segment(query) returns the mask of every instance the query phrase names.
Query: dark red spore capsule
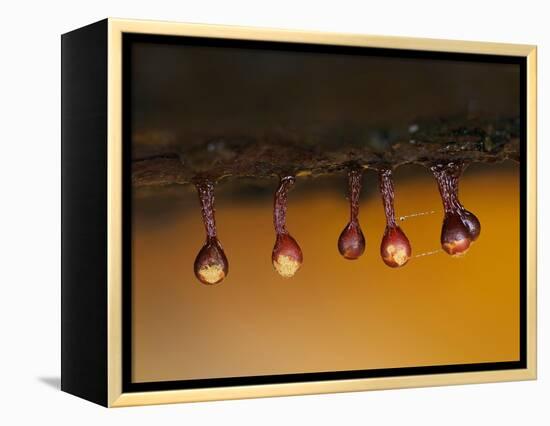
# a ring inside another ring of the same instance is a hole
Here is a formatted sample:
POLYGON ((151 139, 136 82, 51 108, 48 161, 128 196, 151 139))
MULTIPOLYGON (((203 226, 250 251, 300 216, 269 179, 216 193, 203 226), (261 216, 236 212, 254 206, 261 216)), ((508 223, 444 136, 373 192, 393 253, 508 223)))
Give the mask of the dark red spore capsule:
POLYGON ((364 253, 366 244, 365 239, 358 220, 359 206, 359 201, 362 184, 362 172, 359 170, 350 170, 348 173, 348 185, 350 208, 350 220, 340 235, 338 241, 338 250, 343 257, 350 260, 354 260, 359 258, 364 253))
POLYGON ((229 265, 225 254, 221 244, 218 240, 215 221, 214 198, 214 186, 209 180, 195 184, 197 189, 201 206, 202 217, 206 232, 206 242, 199 252, 194 263, 194 272, 197 278, 204 284, 212 285, 220 283, 228 274, 229 265))
POLYGON ((412 249, 409 241, 402 229, 397 224, 395 219, 394 200, 394 189, 391 169, 381 169, 379 172, 379 187, 382 198, 386 219, 386 226, 380 248, 380 253, 383 260, 387 266, 395 268, 403 266, 410 260, 412 253, 412 249))
POLYGON ((468 229, 460 217, 457 213, 449 213, 445 215, 441 235, 441 244, 443 249, 449 254, 453 256, 464 255, 469 248, 471 243, 471 237, 468 229))
POLYGON ((303 262, 303 255, 300 247, 296 241, 289 233, 286 228, 287 195, 289 190, 291 189, 295 182, 294 176, 287 176, 280 179, 280 183, 274 197, 274 226, 276 234, 276 241, 272 253, 272 262, 275 269, 282 277, 287 278, 293 277, 300 268, 303 262))
POLYGON ((410 258, 412 253, 410 242, 400 227, 391 227, 387 226, 384 233, 381 245, 380 252, 382 258, 386 265, 392 267, 400 267, 406 264, 410 258))
POLYGON ((460 215, 463 222, 469 232, 470 236, 472 242, 476 241, 480 234, 481 229, 481 225, 478 219, 474 214, 467 210, 462 209, 460 215))
POLYGON ((441 196, 444 210, 444 217, 441 234, 441 245, 444 251, 453 256, 459 256, 465 254, 470 247, 471 243, 475 241, 479 236, 481 231, 481 225, 477 217, 471 212, 465 209, 459 200, 458 195, 459 180, 464 169, 464 164, 461 162, 451 162, 432 166, 431 170, 437 182, 439 191, 441 196))

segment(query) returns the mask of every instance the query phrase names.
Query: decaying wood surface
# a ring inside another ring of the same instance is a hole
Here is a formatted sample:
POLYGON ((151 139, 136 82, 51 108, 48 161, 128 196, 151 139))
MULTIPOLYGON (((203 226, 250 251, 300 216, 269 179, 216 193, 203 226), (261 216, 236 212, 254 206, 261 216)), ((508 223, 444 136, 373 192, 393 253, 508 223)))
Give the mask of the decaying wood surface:
POLYGON ((395 168, 401 165, 414 163, 429 166, 437 163, 458 160, 466 162, 496 162, 509 159, 519 161, 520 149, 520 124, 518 118, 486 121, 474 120, 451 120, 413 124, 402 134, 380 131, 368 133, 353 132, 321 135, 310 140, 298 140, 290 135, 279 133, 261 138, 237 137, 219 138, 175 152, 166 152, 133 160, 132 169, 133 187, 159 186, 175 184, 187 184, 206 179, 213 181, 231 177, 244 177, 263 178, 286 175, 305 176, 316 176, 341 171, 350 167, 371 168, 377 170, 383 167, 395 168))

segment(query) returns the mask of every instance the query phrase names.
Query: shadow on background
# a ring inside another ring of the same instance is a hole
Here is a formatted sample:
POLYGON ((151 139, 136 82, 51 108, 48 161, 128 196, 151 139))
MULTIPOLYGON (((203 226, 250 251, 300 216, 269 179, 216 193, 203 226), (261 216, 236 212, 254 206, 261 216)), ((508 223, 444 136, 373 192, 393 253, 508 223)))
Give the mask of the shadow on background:
POLYGON ((61 381, 60 377, 39 377, 38 380, 39 381, 44 384, 57 390, 60 390, 61 382, 61 381))

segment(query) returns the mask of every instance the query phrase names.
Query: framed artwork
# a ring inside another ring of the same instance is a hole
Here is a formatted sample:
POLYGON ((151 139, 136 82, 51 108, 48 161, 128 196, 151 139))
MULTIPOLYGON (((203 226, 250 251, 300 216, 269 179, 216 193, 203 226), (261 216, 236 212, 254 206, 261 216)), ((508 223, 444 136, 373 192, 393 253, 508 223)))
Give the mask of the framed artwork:
POLYGON ((106 406, 117 406, 532 379, 536 378, 536 50, 535 46, 341 34, 109 19, 62 35, 62 390, 106 406))

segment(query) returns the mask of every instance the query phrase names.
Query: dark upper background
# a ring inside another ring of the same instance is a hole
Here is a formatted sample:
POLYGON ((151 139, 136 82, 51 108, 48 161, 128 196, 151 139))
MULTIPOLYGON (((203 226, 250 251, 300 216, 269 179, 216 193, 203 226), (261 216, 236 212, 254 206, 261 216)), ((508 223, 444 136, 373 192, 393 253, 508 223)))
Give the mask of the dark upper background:
POLYGON ((213 138, 242 137, 260 138, 272 134, 287 135, 315 143, 323 143, 327 135, 339 135, 343 129, 354 129, 358 133, 381 129, 402 134, 419 119, 431 120, 450 117, 474 117, 485 118, 514 117, 519 115, 519 65, 432 59, 400 58, 221 47, 207 47, 134 42, 132 46, 132 120, 134 157, 160 152, 178 150, 178 147, 205 143, 213 138))

